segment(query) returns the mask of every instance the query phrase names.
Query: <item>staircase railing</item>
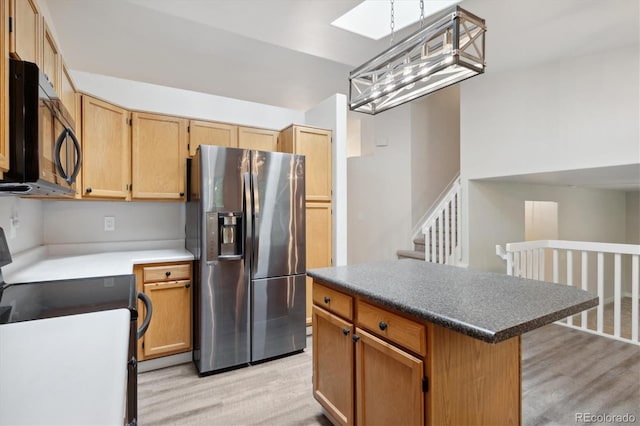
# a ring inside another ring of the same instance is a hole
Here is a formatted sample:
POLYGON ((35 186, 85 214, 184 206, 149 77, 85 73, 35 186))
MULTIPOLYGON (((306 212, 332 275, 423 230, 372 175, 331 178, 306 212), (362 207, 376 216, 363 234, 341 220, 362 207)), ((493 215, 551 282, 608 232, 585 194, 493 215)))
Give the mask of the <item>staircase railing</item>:
POLYGON ((462 251, 461 242, 461 190, 460 179, 458 176, 441 195, 440 199, 424 222, 421 229, 425 239, 425 260, 429 262, 445 264, 456 264, 461 258, 462 251))
POLYGON ((506 250, 496 245, 496 253, 507 262, 507 275, 550 281, 578 287, 596 294, 600 300, 594 315, 593 309, 558 322, 563 325, 639 345, 639 279, 640 245, 556 240, 542 240, 506 244, 506 250), (573 259, 579 257, 579 262, 573 259))

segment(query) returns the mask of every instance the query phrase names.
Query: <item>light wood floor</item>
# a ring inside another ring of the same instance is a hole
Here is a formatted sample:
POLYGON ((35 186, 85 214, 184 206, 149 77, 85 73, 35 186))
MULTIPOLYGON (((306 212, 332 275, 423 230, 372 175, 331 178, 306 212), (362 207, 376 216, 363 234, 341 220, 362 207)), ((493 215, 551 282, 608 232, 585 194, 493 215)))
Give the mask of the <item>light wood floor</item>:
MULTIPOLYGON (((199 379, 193 364, 187 364, 139 374, 139 425, 330 425, 311 393, 311 339, 304 353, 257 365, 199 379)), ((522 424, 527 425, 555 425, 576 424, 575 413, 608 414, 632 413, 640 421, 640 347, 585 333, 556 325, 549 325, 522 336, 523 375, 522 394, 523 401, 522 424)))
MULTIPOLYGON (((631 339, 632 335, 632 299, 629 297, 625 297, 621 299, 621 318, 620 337, 631 339)), ((614 302, 609 303, 604 305, 603 316, 603 332, 610 335, 614 335, 614 302)), ((597 330, 597 309, 594 308, 587 311, 587 328, 591 330, 597 330)), ((573 321, 574 325, 581 326, 581 314, 573 315, 573 321)), ((638 320, 640 326, 640 317, 638 320)))

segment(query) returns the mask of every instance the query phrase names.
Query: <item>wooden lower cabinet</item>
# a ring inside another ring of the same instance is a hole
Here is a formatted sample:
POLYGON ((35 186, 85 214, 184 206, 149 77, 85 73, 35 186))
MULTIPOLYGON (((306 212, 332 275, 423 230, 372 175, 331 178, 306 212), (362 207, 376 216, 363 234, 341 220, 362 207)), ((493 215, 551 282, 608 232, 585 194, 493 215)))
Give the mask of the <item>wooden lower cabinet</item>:
POLYGON ((373 302, 314 280, 313 288, 313 395, 334 423, 341 425, 521 425, 521 371, 520 336, 495 344, 487 343, 452 330, 373 303, 373 302))
MULTIPOLYGON (((152 315, 151 322, 144 336, 139 340, 138 355, 140 361, 190 351, 192 347, 192 295, 191 262, 181 263, 136 265, 134 269, 139 291, 143 291, 150 299, 152 303, 152 315)), ((139 327, 145 315, 143 305, 139 301, 139 327)))
POLYGON ((336 421, 343 425, 354 424, 354 397, 353 390, 354 382, 353 365, 354 345, 352 341, 353 325, 324 310, 313 306, 313 390, 314 396, 325 408, 336 421))
POLYGON ((356 395, 358 395, 357 424, 362 425, 424 425, 424 406, 425 396, 423 392, 422 382, 424 376, 423 361, 408 353, 356 327, 357 342, 355 359, 356 373, 356 395))

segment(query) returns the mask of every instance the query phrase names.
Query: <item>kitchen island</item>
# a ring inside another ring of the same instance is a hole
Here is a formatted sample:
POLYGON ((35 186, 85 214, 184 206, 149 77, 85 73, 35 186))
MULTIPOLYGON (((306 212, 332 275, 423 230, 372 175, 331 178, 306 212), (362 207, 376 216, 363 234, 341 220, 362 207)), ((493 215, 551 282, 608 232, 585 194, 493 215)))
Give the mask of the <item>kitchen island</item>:
POLYGON ((566 286, 406 259, 402 260, 310 270, 307 274, 313 278, 313 393, 335 424, 425 424, 430 425, 521 424, 521 334, 597 305, 599 299, 584 291, 566 286))

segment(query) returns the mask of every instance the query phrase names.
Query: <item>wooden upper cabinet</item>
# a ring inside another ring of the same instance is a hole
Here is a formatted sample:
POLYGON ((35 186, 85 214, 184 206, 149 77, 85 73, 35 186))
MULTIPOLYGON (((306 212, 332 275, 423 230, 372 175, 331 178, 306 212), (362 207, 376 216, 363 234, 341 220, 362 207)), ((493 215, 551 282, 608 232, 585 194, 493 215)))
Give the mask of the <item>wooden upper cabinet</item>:
POLYGON ((41 32, 41 16, 37 6, 34 0, 8 0, 10 3, 11 28, 10 37, 10 50, 14 56, 22 60, 33 62, 41 66, 40 50, 41 32))
POLYGON ((330 130, 319 129, 315 128, 294 125, 282 131, 280 135, 280 151, 305 155, 305 163, 306 171, 305 175, 306 189, 306 201, 331 201, 332 197, 332 135, 330 130))
POLYGON ((58 95, 60 95, 61 78, 62 70, 62 57, 54 39, 44 19, 42 21, 42 61, 41 68, 58 95))
POLYGON ((199 145, 212 145, 238 148, 238 126, 228 124, 205 121, 191 120, 189 123, 189 155, 194 156, 199 145))
POLYGON ((130 172, 130 155, 131 149, 129 120, 129 112, 123 108, 83 95, 82 100, 82 109, 81 138, 83 155, 82 174, 82 193, 84 198, 100 198, 125 199, 129 196, 130 172))
POLYGON ((132 199, 155 199, 178 200, 184 199, 186 185, 185 168, 187 153, 187 120, 170 116, 133 112, 132 117, 132 199))
POLYGON ((9 62, 8 35, 7 26, 9 11, 9 0, 0 0, 0 56, 1 60, 0 67, 0 179, 3 173, 9 169, 9 129, 8 122, 9 116, 8 93, 8 76, 9 62))
POLYGON ((60 88, 57 92, 61 99, 62 103, 76 123, 76 130, 78 133, 78 125, 77 96, 75 86, 71 78, 68 70, 63 61, 61 68, 61 77, 60 88))
POLYGON ((244 127, 238 127, 238 148, 266 151, 277 151, 278 145, 278 138, 279 132, 263 129, 244 127))

